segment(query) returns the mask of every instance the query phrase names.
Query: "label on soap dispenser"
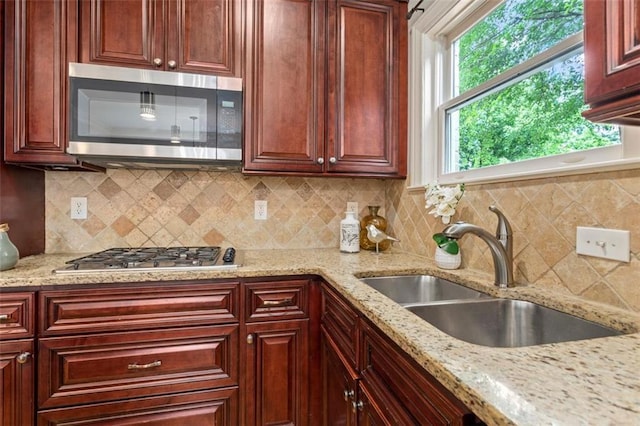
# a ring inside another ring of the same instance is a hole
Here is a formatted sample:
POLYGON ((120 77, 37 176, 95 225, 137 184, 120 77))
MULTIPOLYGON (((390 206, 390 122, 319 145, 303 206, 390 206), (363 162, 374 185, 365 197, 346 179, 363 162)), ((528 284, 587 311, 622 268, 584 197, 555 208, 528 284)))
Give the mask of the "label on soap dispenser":
POLYGON ((340 251, 348 253, 356 253, 360 251, 359 237, 360 229, 359 221, 355 217, 355 212, 348 211, 350 212, 346 212, 346 218, 340 222, 340 251))

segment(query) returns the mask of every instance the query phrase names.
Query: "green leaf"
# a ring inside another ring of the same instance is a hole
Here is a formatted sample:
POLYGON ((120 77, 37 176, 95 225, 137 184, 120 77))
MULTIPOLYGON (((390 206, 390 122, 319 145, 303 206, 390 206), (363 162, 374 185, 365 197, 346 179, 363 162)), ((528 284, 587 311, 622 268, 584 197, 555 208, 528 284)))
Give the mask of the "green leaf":
POLYGON ((442 249, 448 253, 454 255, 459 252, 459 246, 456 240, 445 236, 443 233, 437 233, 432 236, 438 247, 442 249))

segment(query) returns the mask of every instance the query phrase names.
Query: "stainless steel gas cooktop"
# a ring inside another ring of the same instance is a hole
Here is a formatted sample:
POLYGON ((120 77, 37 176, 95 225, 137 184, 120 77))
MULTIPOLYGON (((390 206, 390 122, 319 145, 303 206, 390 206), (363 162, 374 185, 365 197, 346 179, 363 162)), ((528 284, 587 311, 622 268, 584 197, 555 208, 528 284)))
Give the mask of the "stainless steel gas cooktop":
POLYGON ((235 269, 242 264, 242 255, 230 246, 224 250, 216 246, 207 246, 203 247, 167 247, 113 248, 68 261, 65 267, 53 271, 59 274, 70 273, 115 272, 120 271, 124 272, 177 271, 191 271, 224 270, 235 269))

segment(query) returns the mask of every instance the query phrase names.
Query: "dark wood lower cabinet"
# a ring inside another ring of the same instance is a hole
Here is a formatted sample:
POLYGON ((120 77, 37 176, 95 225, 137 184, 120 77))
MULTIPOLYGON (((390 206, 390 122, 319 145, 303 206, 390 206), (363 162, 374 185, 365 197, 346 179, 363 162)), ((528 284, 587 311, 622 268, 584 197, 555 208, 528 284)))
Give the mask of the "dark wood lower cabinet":
POLYGON ((309 416, 309 319, 299 320, 266 322, 249 324, 246 328, 245 389, 246 398, 244 412, 246 425, 307 425, 309 416))
POLYGON ((243 279, 238 281, 192 281, 95 288, 42 291, 35 293, 5 293, 3 307, 8 323, 0 328, 0 426, 59 425, 160 425, 164 426, 253 425, 349 426, 362 425, 471 425, 482 424, 465 406, 334 289, 312 276, 243 279), (33 316, 36 298, 41 309, 33 316), (39 324, 39 334, 34 338, 35 323, 39 324))
POLYGON ((323 426, 339 425, 469 425, 482 424, 467 407, 425 370, 333 290, 326 286, 322 288, 323 300, 321 349, 323 414, 323 426), (357 368, 352 367, 353 352, 356 352, 357 368), (349 335, 354 336, 350 341, 345 339, 347 329, 349 335), (349 327, 336 327, 338 323, 349 324, 349 327))
POLYGON ((0 426, 28 426, 33 424, 34 414, 34 364, 32 356, 34 352, 34 340, 0 341, 0 426))
POLYGON ((168 395, 155 397, 71 407, 40 411, 38 415, 38 426, 84 425, 91 426, 132 426, 136 425, 159 426, 203 426, 238 425, 238 386, 233 388, 213 390, 183 394, 168 395))
POLYGON ((337 425, 352 426, 356 425, 357 415, 356 407, 357 395, 359 375, 343 357, 334 341, 329 336, 327 331, 323 329, 321 336, 321 346, 322 398, 322 411, 323 415, 322 424, 326 426, 337 425))

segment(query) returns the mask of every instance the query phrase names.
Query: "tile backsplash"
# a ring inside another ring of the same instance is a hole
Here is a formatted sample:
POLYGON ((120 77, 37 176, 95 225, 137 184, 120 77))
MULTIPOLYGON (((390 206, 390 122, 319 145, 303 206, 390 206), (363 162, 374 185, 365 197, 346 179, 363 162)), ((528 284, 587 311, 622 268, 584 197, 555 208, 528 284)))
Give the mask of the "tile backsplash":
MULTIPOLYGON (((432 258, 435 246, 430 236, 444 227, 440 220, 427 214, 424 204, 424 191, 408 191, 404 180, 279 177, 248 177, 236 172, 205 172, 150 170, 109 170, 105 173, 46 172, 46 253, 83 253, 124 246, 229 245, 247 249, 292 248, 338 248, 338 229, 348 201, 358 201, 361 217, 367 214, 367 205, 382 205, 381 214, 390 221, 390 234, 399 238, 398 248, 432 258), (69 219, 71 196, 87 196, 89 217, 85 220, 69 219), (268 200, 268 219, 260 222, 254 219, 254 200, 268 200)), ((479 225, 493 232, 497 222, 494 214, 487 209, 490 204, 496 204, 507 216, 514 230, 514 262, 516 282, 571 294, 640 313, 640 170, 625 171, 485 185, 469 185, 453 220, 462 220, 479 225), (575 255, 575 226, 590 226, 631 230, 631 263, 625 263, 575 255)), ((485 243, 473 236, 465 236, 461 241, 463 267, 493 272, 492 260, 485 243)))
POLYGON ((208 172, 153 170, 114 170, 103 173, 69 172, 46 172, 46 253, 81 253, 102 250, 112 247, 164 246, 179 245, 230 245, 247 249, 290 248, 317 248, 338 247, 339 222, 344 218, 347 202, 357 201, 363 215, 368 204, 385 205, 385 182, 378 179, 271 177, 247 177, 238 172, 208 172), (88 198, 88 216, 86 220, 73 220, 69 218, 71 196, 88 198), (254 220, 254 200, 267 200, 268 220, 254 220))
MULTIPOLYGON (((514 234, 514 273, 516 283, 533 285, 579 296, 640 313, 640 170, 623 171, 485 185, 468 185, 453 220, 461 220, 479 225, 493 233, 497 224, 496 216, 488 210, 488 206, 494 204, 506 215, 512 226, 514 234), (575 254, 576 226, 602 227, 631 231, 631 263, 626 263, 575 254)), ((431 257, 436 247, 430 236, 446 226, 440 220, 426 214, 424 191, 408 192, 402 182, 390 182, 387 188, 387 210, 390 221, 403 249, 431 257)), ((493 262, 487 245, 475 236, 467 235, 461 239, 462 267, 483 270, 493 274, 493 262)))

